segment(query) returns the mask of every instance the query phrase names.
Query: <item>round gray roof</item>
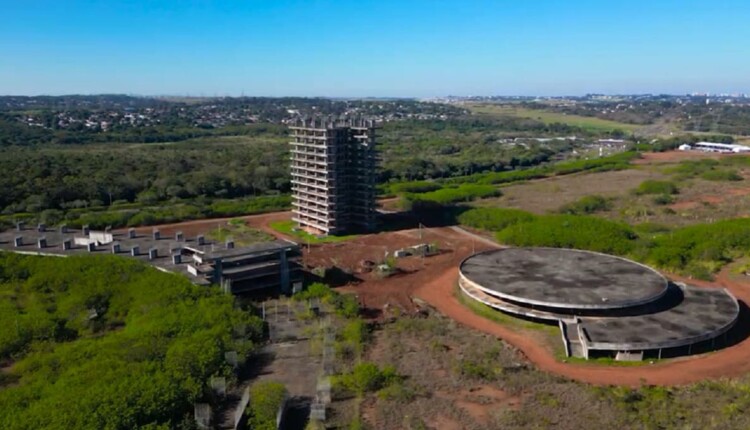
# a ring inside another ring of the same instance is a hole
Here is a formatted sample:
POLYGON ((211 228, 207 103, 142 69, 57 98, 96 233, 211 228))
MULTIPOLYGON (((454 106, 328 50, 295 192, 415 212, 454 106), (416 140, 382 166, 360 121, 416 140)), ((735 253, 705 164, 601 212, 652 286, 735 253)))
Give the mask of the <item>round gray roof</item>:
POLYGON ((461 262, 460 271, 464 277, 489 294, 524 304, 570 309, 615 309, 639 305, 653 301, 667 293, 668 280, 651 268, 623 258, 587 251, 551 248, 509 248, 483 252, 472 256, 461 262))

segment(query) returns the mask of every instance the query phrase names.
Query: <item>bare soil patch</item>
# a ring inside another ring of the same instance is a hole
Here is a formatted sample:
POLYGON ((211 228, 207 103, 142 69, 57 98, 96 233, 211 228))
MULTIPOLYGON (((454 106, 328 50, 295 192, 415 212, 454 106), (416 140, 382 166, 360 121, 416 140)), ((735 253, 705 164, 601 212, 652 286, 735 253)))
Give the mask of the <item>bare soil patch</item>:
POLYGON ((675 163, 686 160, 717 159, 725 157, 730 157, 734 154, 724 154, 712 152, 688 151, 672 150, 674 151, 656 152, 646 152, 641 154, 641 158, 634 161, 634 164, 650 164, 675 163))

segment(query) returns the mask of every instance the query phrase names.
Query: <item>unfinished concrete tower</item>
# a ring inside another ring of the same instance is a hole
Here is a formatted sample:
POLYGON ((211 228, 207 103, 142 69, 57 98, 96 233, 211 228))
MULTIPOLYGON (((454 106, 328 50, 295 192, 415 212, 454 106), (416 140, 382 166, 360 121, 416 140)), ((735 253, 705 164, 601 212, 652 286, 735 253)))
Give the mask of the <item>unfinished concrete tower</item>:
POLYGON ((321 234, 339 234, 355 231, 369 231, 375 227, 375 187, 377 160, 375 149, 375 127, 373 122, 368 120, 342 120, 306 119, 298 121, 291 126, 291 159, 293 220, 303 229, 321 234))

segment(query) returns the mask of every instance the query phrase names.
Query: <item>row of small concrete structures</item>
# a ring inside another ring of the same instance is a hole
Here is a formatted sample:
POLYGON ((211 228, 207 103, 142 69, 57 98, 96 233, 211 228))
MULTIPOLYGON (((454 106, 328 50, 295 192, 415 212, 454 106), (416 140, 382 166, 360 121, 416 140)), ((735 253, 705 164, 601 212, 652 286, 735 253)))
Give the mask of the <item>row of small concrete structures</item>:
MULTIPOLYGON (((98 250, 97 246, 111 244, 111 253, 116 254, 124 253, 121 243, 114 240, 110 227, 105 228, 104 232, 91 231, 88 225, 82 227, 82 233, 84 237, 77 237, 64 239, 62 243, 62 251, 71 251, 76 245, 85 246, 88 252, 94 252, 98 250)), ((181 264, 182 260, 181 247, 176 247, 171 250, 173 264, 181 264)), ((46 237, 42 236, 37 239, 37 247, 41 250, 49 248, 46 237)), ((23 235, 17 235, 14 239, 14 247, 18 248, 26 245, 23 235)), ((158 258, 158 250, 155 246, 148 250, 148 257, 150 261, 158 258)), ((135 257, 141 255, 139 245, 135 245, 129 251, 130 255, 135 257)), ((127 239, 133 239, 138 238, 134 228, 130 228, 127 233, 127 239)), ((152 234, 153 240, 162 240, 161 233, 158 229, 153 229, 152 234)), ((206 244, 205 237, 199 234, 196 238, 196 245, 201 246, 206 244)), ((183 242, 185 238, 183 233, 178 231, 174 236, 175 242, 183 242)), ((48 231, 45 224, 38 224, 36 229, 40 234, 48 231)), ((59 226, 60 234, 66 234, 71 233, 66 225, 59 226)), ((23 222, 16 223, 16 230, 20 232, 24 231, 25 226, 23 222)), ((227 249, 234 249, 234 242, 231 240, 227 240, 225 244, 227 249)))

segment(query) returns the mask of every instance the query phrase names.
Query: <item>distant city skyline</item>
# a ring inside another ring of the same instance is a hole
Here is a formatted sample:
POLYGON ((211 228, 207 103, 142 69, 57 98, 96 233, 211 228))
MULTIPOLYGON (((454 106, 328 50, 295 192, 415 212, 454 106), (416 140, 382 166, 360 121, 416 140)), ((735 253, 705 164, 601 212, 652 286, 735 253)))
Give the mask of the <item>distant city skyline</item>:
POLYGON ((0 95, 47 95, 115 93, 148 96, 291 96, 349 98, 371 97, 520 96, 579 96, 587 94, 750 94, 750 57, 746 46, 750 36, 750 4, 744 1, 666 0, 635 0, 617 3, 588 0, 518 2, 514 1, 271 1, 227 2, 157 0, 146 2, 71 0, 65 2, 0 0, 4 18, 0 33, 0 95))

